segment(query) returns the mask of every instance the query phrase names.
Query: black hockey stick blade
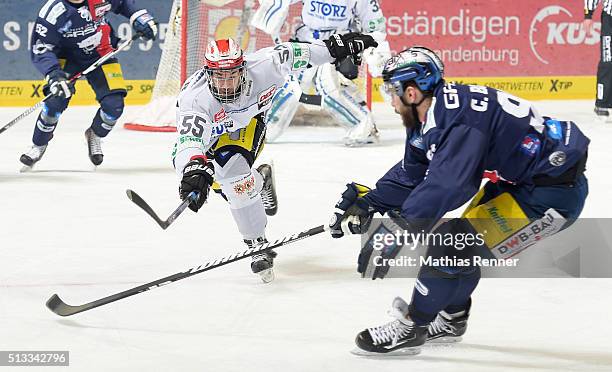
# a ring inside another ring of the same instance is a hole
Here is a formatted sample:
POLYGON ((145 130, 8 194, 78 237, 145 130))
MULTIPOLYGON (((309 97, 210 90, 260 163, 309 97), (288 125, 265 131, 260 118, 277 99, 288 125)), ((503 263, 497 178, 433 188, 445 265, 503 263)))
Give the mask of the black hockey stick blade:
POLYGON ((65 303, 63 301, 56 293, 46 302, 46 305, 50 310, 56 314, 64 317, 78 313, 87 309, 82 306, 72 306, 65 303))
POLYGON ((203 272, 208 271, 262 252, 310 237, 321 233, 327 230, 327 226, 322 225, 270 242, 265 243, 249 249, 207 262, 184 271, 117 293, 91 302, 76 306, 67 304, 56 294, 50 297, 46 304, 49 309, 56 314, 64 317, 69 316, 96 308, 143 292, 169 284, 203 272))
POLYGON ((163 230, 167 229, 182 212, 188 207, 192 200, 195 200, 197 197, 199 195, 195 192, 190 193, 187 199, 185 199, 171 215, 165 220, 161 220, 155 212, 135 191, 128 189, 126 193, 129 199, 142 209, 156 221, 163 230))

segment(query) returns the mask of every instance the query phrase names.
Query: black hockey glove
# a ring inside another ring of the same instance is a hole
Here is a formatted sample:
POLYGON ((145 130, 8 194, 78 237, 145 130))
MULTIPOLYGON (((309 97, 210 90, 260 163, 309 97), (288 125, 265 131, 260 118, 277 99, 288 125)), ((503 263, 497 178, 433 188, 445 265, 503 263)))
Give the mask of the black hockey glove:
POLYGON ((183 174, 179 189, 180 198, 184 201, 193 190, 199 193, 198 198, 189 204, 189 208, 195 212, 196 212, 200 209, 207 199, 210 187, 213 183, 214 169, 211 163, 207 162, 204 157, 197 157, 189 161, 183 170, 183 174))
POLYGON ((346 57, 351 56, 353 57, 355 62, 360 62, 360 54, 366 49, 372 47, 377 47, 378 43, 369 35, 354 32, 342 35, 340 34, 334 34, 328 39, 324 41, 332 57, 336 59, 336 65, 342 62, 346 57))
POLYGON ((340 238, 347 234, 362 234, 366 232, 372 219, 374 212, 367 201, 363 198, 371 189, 366 186, 352 182, 354 183, 347 184, 346 190, 342 194, 341 198, 336 205, 336 209, 329 223, 330 231, 333 238, 340 238))
POLYGON ((69 98, 75 93, 75 89, 74 82, 71 82, 68 80, 69 76, 66 72, 60 69, 56 69, 58 70, 51 71, 46 77, 47 84, 43 88, 43 92, 46 96, 50 94, 57 97, 65 98, 69 98))
POLYGON ((354 61, 353 57, 348 57, 344 58, 341 62, 336 63, 336 70, 342 74, 346 79, 353 80, 357 78, 359 73, 359 68, 360 60, 359 63, 354 61))
MULTIPOLYGON (((389 259, 395 259, 403 247, 396 240, 390 241, 385 240, 374 241, 373 239, 376 235, 381 236, 386 236, 402 230, 410 232, 415 230, 396 211, 388 211, 387 216, 393 221, 388 228, 380 219, 379 225, 374 228, 369 240, 363 245, 359 254, 357 271, 364 277, 371 277, 373 280, 385 278, 390 269, 389 259)), ((403 243, 411 243, 409 242, 400 242, 403 243)))
POLYGON ((155 40, 157 36, 158 32, 158 23, 155 18, 148 13, 146 9, 142 9, 134 13, 130 18, 130 22, 133 28, 137 34, 140 34, 143 39, 148 40, 155 40))

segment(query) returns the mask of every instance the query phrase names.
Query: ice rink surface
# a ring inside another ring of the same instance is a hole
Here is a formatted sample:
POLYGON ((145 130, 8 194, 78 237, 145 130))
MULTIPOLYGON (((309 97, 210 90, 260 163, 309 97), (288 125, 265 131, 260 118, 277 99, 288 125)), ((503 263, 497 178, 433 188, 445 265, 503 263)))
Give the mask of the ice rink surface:
MULTIPOLYGON (((414 279, 361 280, 355 270, 360 239, 354 237, 336 240, 322 234, 278 249, 275 281, 267 286, 251 273, 248 259, 69 318, 60 318, 45 308, 45 300, 56 292, 69 304, 80 304, 145 283, 245 248, 224 201, 215 195, 197 215, 187 211, 165 232, 126 198, 125 188, 133 188, 165 218, 179 203, 176 178, 169 159, 175 134, 137 133, 118 128, 104 141, 105 163, 94 172, 88 159, 83 134, 95 112, 95 107, 68 108, 45 155, 34 172, 20 174, 19 155, 29 148, 35 113, 0 136, 0 350, 70 350, 70 371, 379 371, 612 371, 612 279, 483 279, 475 293, 469 327, 463 343, 451 346, 425 346, 419 356, 397 359, 371 359, 350 355, 355 335, 364 328, 392 320, 385 314, 396 294, 409 300, 414 279)), ((290 128, 278 144, 266 145, 261 160, 275 160, 280 213, 268 221, 268 238, 274 238, 328 222, 333 206, 347 181, 371 184, 402 157, 404 143, 400 120, 388 109, 376 107, 383 142, 379 146, 351 149, 342 146, 340 128, 290 128)), ((590 101, 538 102, 542 114, 576 121, 591 139, 587 176, 591 184, 583 217, 611 217, 612 124, 596 122, 590 101)), ((21 113, 24 108, 0 109, 1 125, 21 113)), ((65 366, 40 368, 41 371, 66 370, 65 366)))

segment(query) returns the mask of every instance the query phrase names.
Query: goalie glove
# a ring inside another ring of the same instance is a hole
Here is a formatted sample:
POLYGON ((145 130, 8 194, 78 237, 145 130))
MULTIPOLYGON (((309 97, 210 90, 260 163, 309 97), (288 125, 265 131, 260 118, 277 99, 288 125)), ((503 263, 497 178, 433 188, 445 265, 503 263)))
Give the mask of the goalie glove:
POLYGON ((375 47, 379 46, 372 36, 354 32, 351 33, 343 34, 334 34, 328 39, 323 41, 325 44, 329 51, 331 56, 336 60, 336 64, 340 63, 347 57, 352 56, 356 64, 360 61, 360 54, 365 50, 371 47, 375 47))
POLYGON ((342 194, 341 198, 336 205, 336 209, 329 223, 330 232, 333 238, 340 238, 347 234, 362 234, 366 232, 371 222, 374 212, 367 201, 363 198, 371 189, 366 186, 352 182, 354 183, 347 184, 346 190, 342 194))
POLYGON ((193 190, 194 191, 198 192, 198 197, 189 204, 189 208, 196 213, 203 205, 207 199, 210 187, 213 183, 214 179, 214 169, 211 163, 207 162, 205 157, 201 156, 197 156, 192 158, 186 165, 183 171, 183 174, 179 189, 180 199, 185 200, 193 190))

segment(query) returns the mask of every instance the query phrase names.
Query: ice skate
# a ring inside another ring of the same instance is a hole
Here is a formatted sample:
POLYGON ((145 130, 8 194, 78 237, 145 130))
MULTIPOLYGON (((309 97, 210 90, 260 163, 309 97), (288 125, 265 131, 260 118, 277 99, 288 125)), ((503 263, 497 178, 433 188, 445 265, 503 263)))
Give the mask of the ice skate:
POLYGON ((453 343, 460 342, 467 328, 467 322, 469 315, 468 309, 467 310, 458 314, 449 314, 442 310, 433 321, 428 326, 427 343, 453 343))
POLYGON ((263 164, 256 169, 262 175, 263 179, 263 187, 260 195, 265 209, 266 215, 270 216, 274 216, 277 212, 278 208, 278 201, 275 188, 273 165, 263 164))
POLYGON ((85 137, 87 142, 88 148, 89 157, 92 163, 96 166, 100 165, 103 161, 103 154, 101 146, 101 138, 95 134, 91 128, 88 128, 85 132, 85 137))
MULTIPOLYGON (((256 254, 252 256, 251 268, 252 272, 259 275, 261 279, 264 283, 268 283, 274 280, 273 262, 275 257, 277 256, 277 253, 272 250, 268 250, 268 251, 261 253, 256 254)), ((244 240, 249 248, 253 248, 260 244, 267 242, 266 238, 259 238, 250 240, 248 239, 244 240)))
POLYGON ((20 156, 20 162, 26 166, 20 171, 24 172, 29 170, 41 159, 45 152, 48 145, 39 146, 33 145, 29 151, 25 153, 20 156))
POLYGON ((357 348, 352 351, 353 354, 364 356, 390 356, 413 355, 418 354, 427 337, 427 326, 418 326, 408 317, 408 304, 401 297, 396 297, 393 302, 389 315, 396 319, 395 320, 380 326, 368 328, 357 335, 356 340, 357 348))

